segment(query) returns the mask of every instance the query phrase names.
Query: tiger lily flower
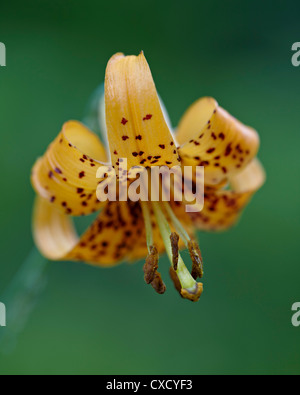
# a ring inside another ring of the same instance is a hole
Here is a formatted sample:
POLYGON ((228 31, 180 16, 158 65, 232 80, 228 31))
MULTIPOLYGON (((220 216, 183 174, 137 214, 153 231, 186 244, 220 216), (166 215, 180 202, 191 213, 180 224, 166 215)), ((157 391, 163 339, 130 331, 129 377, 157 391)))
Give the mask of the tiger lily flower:
POLYGON ((171 131, 162 108, 149 67, 143 53, 138 56, 114 55, 108 63, 105 80, 105 108, 107 136, 110 153, 105 148, 99 138, 84 125, 76 121, 67 122, 58 136, 50 146, 42 158, 38 159, 32 171, 32 183, 37 195, 34 212, 33 227, 35 242, 44 256, 51 260, 67 260, 82 261, 94 265, 108 267, 127 261, 134 261, 147 257, 144 267, 145 281, 159 293, 164 293, 166 288, 158 269, 159 255, 166 251, 171 263, 170 274, 176 288, 182 297, 194 301, 198 301, 204 286, 196 281, 203 276, 203 262, 200 249, 195 241, 195 230, 210 231, 226 230, 237 222, 243 210, 254 194, 264 183, 265 173, 256 156, 259 148, 259 137, 255 130, 242 124, 222 108, 211 98, 200 99, 187 111, 180 122, 175 135, 171 131), (119 168, 121 158, 127 158, 129 168, 143 166, 148 169, 154 166, 205 166, 205 194, 204 209, 198 213, 186 213, 184 202, 134 202, 130 201, 100 202, 95 195, 99 181, 96 177, 98 168, 110 164, 115 168, 119 168), (98 211, 99 215, 91 226, 81 237, 77 236, 71 217, 91 214, 98 211), (180 253, 181 248, 189 249, 193 267, 191 273, 187 268, 180 253))

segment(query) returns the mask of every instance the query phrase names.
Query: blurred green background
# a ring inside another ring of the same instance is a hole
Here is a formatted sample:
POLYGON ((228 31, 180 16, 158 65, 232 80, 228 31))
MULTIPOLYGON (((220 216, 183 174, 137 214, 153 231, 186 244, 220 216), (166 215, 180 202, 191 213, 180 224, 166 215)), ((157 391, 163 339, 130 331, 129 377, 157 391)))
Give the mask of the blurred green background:
MULTIPOLYGON (((19 337, 16 348, 6 355, 0 355, 0 374, 300 374, 300 329, 291 325, 291 305, 300 301, 299 228, 299 157, 300 137, 299 124, 300 70, 291 65, 291 45, 300 39, 299 17, 300 3, 295 1, 237 1, 117 0, 109 2, 95 1, 20 0, 0 3, 0 40, 7 46, 7 68, 0 68, 1 204, 0 294, 8 285, 32 249, 31 214, 34 195, 29 182, 30 169, 35 160, 55 137, 66 120, 82 118, 86 104, 93 90, 103 81, 106 64, 111 55, 118 51, 136 55, 143 49, 151 67, 157 87, 175 125, 187 107, 200 96, 211 95, 224 107, 244 122, 253 126, 260 132, 262 143, 260 156, 268 172, 268 182, 251 203, 238 227, 225 234, 199 234, 200 244, 206 261, 205 292, 199 304, 192 304, 179 298, 168 279, 168 293, 161 297, 143 283, 142 263, 110 269, 99 269, 76 263, 51 263, 48 270, 48 285, 24 330, 19 337)), ((161 259, 162 274, 167 277, 168 260, 161 259)))

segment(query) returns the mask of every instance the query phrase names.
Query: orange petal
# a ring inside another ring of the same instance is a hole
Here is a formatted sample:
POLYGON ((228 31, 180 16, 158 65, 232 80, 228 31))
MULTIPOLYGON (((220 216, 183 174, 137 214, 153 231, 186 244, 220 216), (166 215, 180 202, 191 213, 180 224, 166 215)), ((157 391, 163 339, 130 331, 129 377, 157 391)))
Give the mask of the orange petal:
POLYGON ((37 161, 33 169, 32 176, 32 183, 34 188, 39 195, 67 214, 77 216, 89 214, 100 209, 104 205, 97 200, 96 193, 96 189, 99 181, 96 177, 97 170, 106 160, 105 150, 98 137, 82 124, 75 121, 70 121, 65 124, 61 132, 55 140, 49 147, 44 156, 37 161))
POLYGON ((194 103, 183 117, 178 127, 177 140, 181 147, 179 150, 183 166, 205 166, 205 185, 217 185, 230 176, 236 174, 245 168, 252 160, 256 156, 259 146, 259 138, 257 132, 253 129, 244 125, 219 106, 217 102, 212 98, 203 98, 194 103))
POLYGON ((139 204, 126 202, 118 203, 109 203, 85 234, 79 239, 76 234, 70 217, 58 210, 45 199, 38 198, 35 205, 33 226, 35 241, 42 254, 49 259, 54 260, 68 260, 83 261, 94 265, 105 266, 112 266, 117 264, 126 259, 131 251, 133 246, 136 242, 142 233, 143 222, 141 219, 141 212, 139 204))
POLYGON ((143 53, 138 56, 125 56, 121 54, 114 55, 109 61, 106 72, 105 85, 105 99, 107 131, 111 154, 112 164, 118 167, 119 158, 128 158, 128 168, 138 165, 149 166, 158 166, 167 165, 171 167, 177 165, 180 160, 176 148, 173 137, 166 122, 159 100, 150 69, 143 53))
POLYGON ((189 214, 193 220, 194 224, 198 229, 206 231, 220 231, 225 230, 237 223, 243 211, 250 201, 252 197, 259 188, 261 188, 265 181, 265 172, 260 163, 256 158, 244 170, 230 179, 231 190, 219 190, 212 188, 208 189, 205 195, 205 200, 204 209, 199 213, 193 213, 189 214))

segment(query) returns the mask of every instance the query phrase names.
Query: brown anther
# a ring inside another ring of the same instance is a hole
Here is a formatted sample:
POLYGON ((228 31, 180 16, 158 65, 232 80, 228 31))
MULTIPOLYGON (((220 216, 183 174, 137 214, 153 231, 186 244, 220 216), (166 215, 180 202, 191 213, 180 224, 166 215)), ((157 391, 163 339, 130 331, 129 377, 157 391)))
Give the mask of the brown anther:
POLYGON ((146 257, 146 262, 143 269, 145 274, 144 278, 146 283, 149 284, 155 279, 155 275, 157 271, 159 258, 158 252, 155 246, 151 246, 150 248, 150 252, 147 258, 146 257))
POLYGON ((203 262, 202 255, 200 249, 198 245, 195 241, 190 241, 188 245, 189 246, 189 250, 193 265, 191 274, 194 279, 201 278, 203 277, 203 262))
POLYGON ((161 274, 157 272, 156 271, 153 281, 152 280, 151 285, 155 291, 159 294, 164 294, 166 291, 166 287, 161 277, 161 274))
POLYGON ((201 283, 197 283, 196 285, 196 289, 193 291, 191 291, 186 289, 182 289, 181 292, 182 297, 189 300, 193 302, 197 302, 200 298, 203 292, 203 284, 201 283))
POLYGON ((173 268, 174 267, 170 267, 169 273, 175 287, 175 288, 178 292, 181 297, 183 297, 181 293, 182 287, 180 281, 176 272, 173 268))
POLYGON ((172 249, 173 265, 174 270, 177 271, 178 266, 179 250, 179 236, 174 232, 173 232, 170 237, 172 249))
POLYGON ((146 260, 146 262, 144 266, 144 274, 145 274, 144 278, 146 283, 151 285, 155 291, 159 294, 164 294, 166 290, 166 287, 161 277, 160 273, 157 272, 158 267, 159 255, 156 247, 155 246, 151 246, 150 248, 150 252, 146 260))

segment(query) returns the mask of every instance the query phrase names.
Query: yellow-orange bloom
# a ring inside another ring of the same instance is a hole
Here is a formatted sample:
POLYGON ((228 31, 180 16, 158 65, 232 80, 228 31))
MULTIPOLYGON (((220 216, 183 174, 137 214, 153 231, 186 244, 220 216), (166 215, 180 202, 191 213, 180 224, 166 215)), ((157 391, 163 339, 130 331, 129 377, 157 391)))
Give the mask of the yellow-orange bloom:
POLYGON ((138 56, 114 55, 108 63, 105 80, 105 108, 107 135, 110 153, 106 151, 98 137, 82 124, 76 121, 67 122, 42 158, 38 159, 32 171, 32 184, 38 195, 35 205, 33 225, 35 241, 41 252, 50 260, 75 260, 101 266, 112 266, 125 261, 131 261, 147 257, 144 268, 146 281, 159 293, 165 292, 165 286, 158 271, 158 256, 166 250, 171 262, 171 276, 182 297, 197 302, 202 292, 202 285, 195 280, 203 275, 203 264, 200 250, 194 241, 196 229, 211 231, 225 230, 235 224, 253 195, 264 183, 265 173, 256 156, 259 148, 259 137, 255 130, 244 125, 229 114, 212 98, 199 99, 184 115, 174 136, 166 121, 149 67, 143 53, 138 56), (127 159, 129 168, 139 165, 148 169, 155 166, 205 166, 205 208, 199 213, 186 213, 184 202, 116 202, 100 203, 95 195, 99 181, 96 177, 98 168, 110 164, 117 170, 123 157, 127 159), (89 229, 79 238, 75 231, 71 217, 91 214, 97 211, 101 212, 89 229), (185 246, 189 249, 193 264, 192 276, 188 271, 182 260, 179 249, 185 246))

